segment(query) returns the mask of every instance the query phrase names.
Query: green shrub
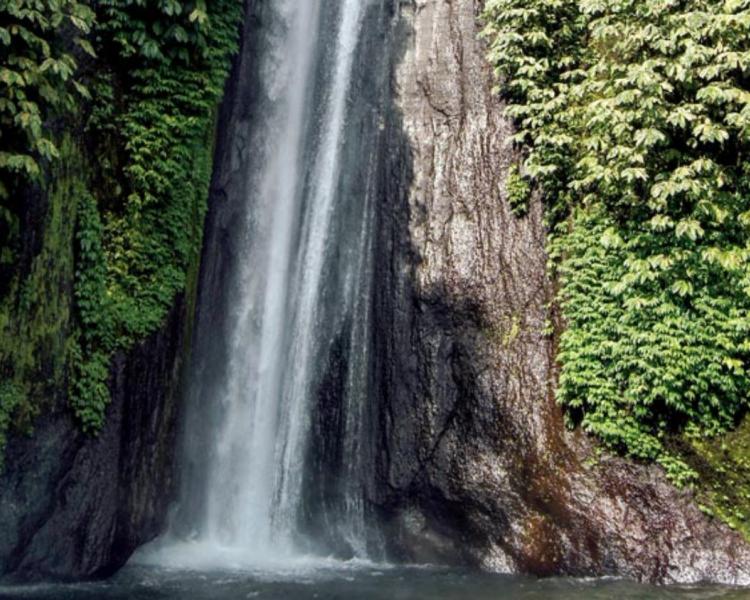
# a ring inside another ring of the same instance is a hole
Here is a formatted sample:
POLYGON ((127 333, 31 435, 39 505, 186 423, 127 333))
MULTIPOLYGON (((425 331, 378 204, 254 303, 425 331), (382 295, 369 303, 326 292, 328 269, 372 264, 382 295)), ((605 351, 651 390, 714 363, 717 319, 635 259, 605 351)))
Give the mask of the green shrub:
POLYGON ((102 157, 97 175, 99 184, 92 194, 99 199, 97 208, 83 202, 79 222, 79 260, 83 268, 76 284, 76 304, 81 323, 79 356, 75 359, 70 395, 72 406, 87 430, 100 427, 109 397, 106 389, 107 365, 113 352, 127 349, 158 329, 173 304, 175 296, 185 289, 187 272, 198 259, 209 184, 215 109, 221 96, 231 57, 235 50, 242 3, 232 0, 186 3, 163 0, 149 3, 130 1, 102 2, 97 8, 97 31, 103 56, 116 55, 120 64, 101 75, 91 88, 97 92, 87 130, 92 139, 99 140, 96 154, 102 157))
POLYGON ((635 0, 488 0, 483 17, 492 60, 518 126, 517 140, 525 153, 523 170, 545 198, 550 228, 551 269, 561 282, 560 297, 565 323, 560 342, 561 373, 558 396, 572 424, 580 424, 611 447, 640 458, 658 460, 674 480, 683 483, 691 477, 688 467, 665 449, 664 438, 672 434, 713 435, 734 427, 747 409, 750 312, 750 172, 745 159, 750 131, 750 94, 746 85, 750 59, 750 3, 746 0, 709 1, 635 0))
POLYGON ((38 160, 58 158, 59 153, 51 132, 43 123, 55 113, 75 110, 79 98, 76 93, 85 96, 87 91, 74 77, 78 65, 72 50, 58 32, 71 31, 73 44, 93 55, 91 43, 82 36, 90 32, 94 14, 86 3, 73 0, 46 1, 32 0, 16 0, 0 6, 0 45, 4 50, 4 58, 0 67, 0 198, 8 198, 9 175, 22 174, 29 178, 37 178, 42 174, 38 160))
MULTIPOLYGON (((87 90, 76 77, 77 63, 74 51, 94 53, 90 43, 84 36, 89 33, 93 20, 93 13, 86 3, 73 0, 52 2, 35 0, 17 0, 0 4, 0 135, 0 278, 9 279, 17 254, 20 238, 21 188, 41 181, 43 164, 59 157, 59 150, 50 127, 45 125, 55 115, 74 111, 80 99, 87 96, 87 90), (62 31, 66 32, 65 38, 57 33, 62 31)), ((7 291, 7 285, 0 284, 0 294, 7 291)))

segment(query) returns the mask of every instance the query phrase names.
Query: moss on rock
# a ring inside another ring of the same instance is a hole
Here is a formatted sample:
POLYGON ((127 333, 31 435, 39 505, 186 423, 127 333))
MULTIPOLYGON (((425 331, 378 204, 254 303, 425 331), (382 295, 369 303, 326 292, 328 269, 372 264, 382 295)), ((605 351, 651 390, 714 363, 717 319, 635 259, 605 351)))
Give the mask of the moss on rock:
POLYGON ((719 519, 738 531, 750 542, 750 419, 746 416, 737 428, 725 434, 711 438, 704 438, 684 436, 676 445, 683 459, 698 475, 695 485, 696 501, 704 512, 719 519))

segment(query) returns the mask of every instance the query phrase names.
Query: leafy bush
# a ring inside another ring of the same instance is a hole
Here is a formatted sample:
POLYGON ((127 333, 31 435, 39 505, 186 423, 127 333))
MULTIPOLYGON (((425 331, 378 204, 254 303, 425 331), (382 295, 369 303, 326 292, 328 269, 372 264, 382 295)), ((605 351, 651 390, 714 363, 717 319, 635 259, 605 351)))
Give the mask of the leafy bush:
POLYGON ((118 54, 125 59, 135 58, 137 62, 150 61, 166 64, 180 61, 185 67, 195 63, 196 58, 211 60, 211 52, 219 49, 219 54, 235 42, 231 31, 222 30, 222 25, 229 23, 234 27, 241 2, 228 2, 200 0, 184 2, 176 0, 106 0, 99 2, 98 10, 103 29, 110 34, 112 41, 118 46, 118 54))
POLYGON ((172 305, 176 294, 185 289, 187 269, 198 260, 210 174, 213 121, 232 54, 236 49, 241 3, 235 0, 216 0, 212 2, 179 3, 169 0, 148 3, 126 0, 100 3, 97 30, 103 56, 117 55, 119 64, 95 82, 97 93, 88 127, 89 136, 99 141, 101 161, 99 172, 98 209, 88 214, 85 202, 79 218, 79 259, 85 267, 77 281, 76 300, 81 324, 79 356, 75 359, 70 398, 76 413, 88 430, 101 426, 109 395, 106 389, 107 366, 114 351, 127 349, 160 327, 172 305))
POLYGON ((75 47, 92 54, 92 46, 83 36, 89 33, 93 20, 93 13, 86 3, 73 0, 63 0, 56 2, 41 2, 37 0, 17 0, 0 4, 0 94, 0 275, 7 279, 9 270, 15 259, 19 234, 19 188, 40 180, 42 172, 40 163, 58 158, 59 152, 50 129, 44 124, 57 113, 73 110, 80 98, 87 96, 87 89, 75 78, 77 65, 73 52, 75 47), (58 31, 65 32, 66 36, 58 35, 58 31))
POLYGON ((4 49, 5 58, 0 66, 0 143, 0 198, 8 198, 8 172, 37 179, 41 173, 38 159, 51 159, 60 156, 50 130, 43 125, 55 110, 73 110, 78 100, 74 90, 85 96, 87 91, 74 77, 77 64, 64 36, 56 34, 60 31, 71 31, 73 43, 93 55, 93 49, 89 41, 82 37, 90 31, 93 19, 93 12, 86 3, 73 0, 62 0, 55 2, 41 2, 37 0, 17 0, 3 3, 0 9, 0 44, 4 49))
POLYGON ((555 1, 489 0, 484 15, 491 58, 511 103, 510 112, 518 123, 517 141, 526 149, 524 171, 545 196, 550 224, 552 268, 562 283, 560 299, 566 323, 560 346, 561 374, 558 395, 570 418, 611 446, 638 457, 660 460, 675 479, 683 481, 688 469, 665 450, 664 439, 670 434, 712 435, 733 427, 748 407, 750 344, 750 245, 750 171, 745 161, 750 131, 750 92, 746 91, 750 61, 750 3, 746 0, 707 1, 697 0, 559 0, 555 1))
POLYGON ((77 248, 74 296, 80 330, 70 351, 71 377, 70 402, 85 431, 95 431, 103 425, 105 411, 110 399, 107 383, 109 372, 110 354, 115 348, 112 323, 111 303, 107 293, 107 265, 102 243, 103 228, 95 197, 85 192, 79 203, 77 217, 76 236, 77 248))

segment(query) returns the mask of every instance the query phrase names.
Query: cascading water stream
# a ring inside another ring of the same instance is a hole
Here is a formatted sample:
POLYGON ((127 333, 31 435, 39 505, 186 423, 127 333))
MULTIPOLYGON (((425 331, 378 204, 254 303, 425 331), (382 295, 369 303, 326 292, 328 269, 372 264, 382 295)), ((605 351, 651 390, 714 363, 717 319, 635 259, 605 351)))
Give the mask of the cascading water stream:
POLYGON ((310 179, 311 187, 305 203, 301 243, 299 249, 294 280, 296 284, 289 313, 291 327, 291 346, 287 363, 291 374, 282 390, 281 401, 283 407, 276 448, 277 454, 274 464, 278 466, 278 507, 273 517, 279 521, 279 531, 289 532, 293 526, 296 508, 299 504, 304 463, 304 451, 312 391, 311 370, 322 334, 321 315, 317 310, 320 300, 323 269, 330 247, 331 218, 339 172, 339 156, 342 132, 346 119, 345 105, 351 74, 353 53, 356 49, 361 12, 361 0, 343 0, 341 4, 340 25, 336 41, 334 66, 326 101, 321 138, 310 179))
MULTIPOLYGON (((369 194, 352 194, 343 181, 342 153, 347 137, 353 72, 367 0, 275 0, 256 4, 252 18, 258 21, 254 41, 257 79, 249 132, 242 213, 244 221, 231 241, 233 260, 225 294, 224 336, 219 344, 226 359, 219 375, 206 379, 200 339, 196 342, 195 374, 190 380, 186 432, 187 461, 200 464, 182 484, 183 504, 192 496, 200 496, 199 509, 182 510, 178 517, 180 534, 170 533, 169 540, 190 538, 192 545, 232 552, 248 565, 282 560, 322 545, 306 538, 300 523, 314 510, 306 505, 306 486, 316 477, 310 474, 312 418, 336 347, 345 347, 337 409, 343 417, 338 432, 345 458, 333 508, 319 517, 348 556, 365 556, 367 547, 364 503, 360 486, 363 404, 367 395, 371 202, 369 194)), ((219 331, 203 331, 203 335, 220 335, 219 331)))
MULTIPOLYGON (((208 496, 203 535, 215 542, 231 546, 242 546, 244 540, 252 540, 267 549, 271 543, 272 507, 276 482, 276 457, 279 451, 279 415, 286 407, 282 406, 285 342, 288 338, 290 277, 295 223, 301 206, 300 189, 304 118, 308 97, 310 65, 314 49, 312 36, 306 35, 305 28, 316 23, 319 13, 318 2, 298 2, 278 6, 275 18, 279 21, 283 46, 265 57, 266 95, 274 104, 266 121, 264 167, 250 184, 254 205, 248 212, 244 248, 238 248, 247 259, 241 261, 234 301, 235 310, 229 343, 229 362, 223 390, 218 390, 223 419, 218 432, 216 450, 207 482, 208 496)), ((274 547, 288 543, 287 539, 275 539, 274 547)))

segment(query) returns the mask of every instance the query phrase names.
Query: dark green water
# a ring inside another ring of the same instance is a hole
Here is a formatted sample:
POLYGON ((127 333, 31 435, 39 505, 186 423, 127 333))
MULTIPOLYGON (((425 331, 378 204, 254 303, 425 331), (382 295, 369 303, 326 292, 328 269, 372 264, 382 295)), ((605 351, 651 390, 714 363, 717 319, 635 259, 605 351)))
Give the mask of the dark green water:
POLYGON ((750 600, 750 590, 715 587, 690 586, 657 588, 614 579, 536 579, 493 575, 454 570, 423 568, 379 568, 371 566, 339 565, 334 567, 309 569, 293 569, 283 572, 244 571, 224 572, 198 572, 145 567, 129 567, 107 582, 63 586, 41 585, 25 587, 0 587, 0 598, 34 600, 244 600, 253 599, 314 600, 563 600, 750 600))

